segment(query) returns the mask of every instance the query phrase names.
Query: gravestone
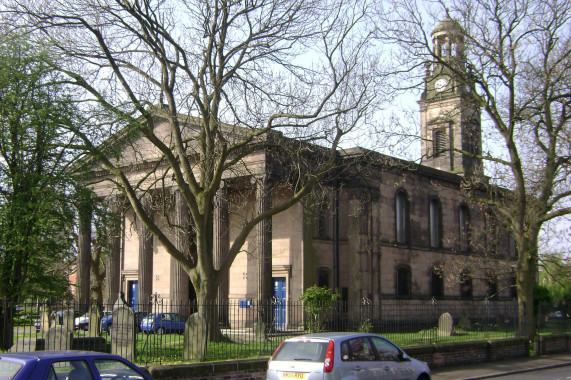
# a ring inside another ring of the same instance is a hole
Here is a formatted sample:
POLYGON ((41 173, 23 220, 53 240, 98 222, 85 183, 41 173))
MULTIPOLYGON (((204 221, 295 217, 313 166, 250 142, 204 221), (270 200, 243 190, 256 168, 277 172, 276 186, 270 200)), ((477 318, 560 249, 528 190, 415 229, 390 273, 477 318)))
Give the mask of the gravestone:
POLYGON ((62 319, 63 321, 62 325, 69 331, 73 331, 74 329, 74 311, 72 310, 65 310, 64 312, 63 310, 63 315, 62 319))
POLYGON ((50 327, 50 316, 47 307, 42 307, 40 311, 40 330, 41 336, 45 336, 50 327))
POLYGON ((440 316, 440 317, 438 321, 438 336, 441 337, 447 337, 451 335, 453 324, 453 320, 450 314, 449 313, 445 313, 440 316))
POLYGON ((71 350, 72 332, 67 329, 61 325, 50 327, 46 334, 45 343, 45 350, 71 350))
POLYGON ((184 339, 183 354, 184 360, 201 360, 206 357, 207 337, 208 330, 207 329, 207 321, 202 313, 197 312, 192 314, 187 320, 185 324, 184 339))
POLYGON ((261 320, 259 320, 254 323, 254 330, 255 338, 258 340, 266 340, 266 324, 261 320))
POLYGON ((60 325, 61 325, 60 317, 59 316, 57 313, 52 311, 50 314, 49 321, 49 326, 50 328, 53 327, 60 325))
POLYGON ((89 321, 88 328, 88 336, 91 337, 95 337, 99 336, 99 328, 101 316, 99 308, 95 305, 91 305, 88 312, 89 321))
POLYGON ((133 309, 129 307, 121 297, 119 297, 113 308, 112 314, 113 322, 111 330, 111 353, 121 356, 133 362, 135 358, 135 318, 133 309))

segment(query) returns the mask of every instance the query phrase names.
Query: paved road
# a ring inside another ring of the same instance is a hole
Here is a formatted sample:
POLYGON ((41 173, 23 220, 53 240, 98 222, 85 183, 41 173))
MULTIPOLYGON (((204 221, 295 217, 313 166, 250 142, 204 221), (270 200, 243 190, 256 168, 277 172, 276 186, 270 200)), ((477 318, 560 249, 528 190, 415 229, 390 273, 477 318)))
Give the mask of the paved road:
POLYGON ((540 370, 525 373, 513 374, 514 375, 496 377, 493 379, 520 380, 539 380, 537 379, 546 380, 571 380, 571 369, 570 365, 565 367, 562 367, 540 370))
MULTIPOLYGON (((527 379, 543 379, 542 375, 534 374, 537 370, 544 370, 556 368, 560 368, 566 376, 553 378, 547 377, 546 379, 553 379, 568 380, 567 376, 571 376, 571 352, 566 353, 554 354, 536 357, 519 358, 506 360, 469 364, 451 367, 432 368, 432 380, 439 380, 483 379, 492 378, 497 378, 501 376, 516 375, 518 380, 524 376, 531 375, 527 379)), ((509 379, 516 379, 516 377, 512 377, 509 379)))

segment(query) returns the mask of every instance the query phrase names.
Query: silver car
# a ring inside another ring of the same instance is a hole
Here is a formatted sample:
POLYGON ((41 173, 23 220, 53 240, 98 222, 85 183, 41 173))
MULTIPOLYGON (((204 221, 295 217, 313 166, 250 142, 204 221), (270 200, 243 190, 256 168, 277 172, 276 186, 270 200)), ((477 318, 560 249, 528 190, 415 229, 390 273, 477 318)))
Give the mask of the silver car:
POLYGON ((380 378, 390 380, 394 379, 430 380, 430 371, 427 364, 411 358, 398 347, 387 339, 379 335, 363 333, 322 333, 305 335, 284 340, 277 349, 268 363, 267 380, 299 379, 304 380, 363 379, 376 379, 380 378))

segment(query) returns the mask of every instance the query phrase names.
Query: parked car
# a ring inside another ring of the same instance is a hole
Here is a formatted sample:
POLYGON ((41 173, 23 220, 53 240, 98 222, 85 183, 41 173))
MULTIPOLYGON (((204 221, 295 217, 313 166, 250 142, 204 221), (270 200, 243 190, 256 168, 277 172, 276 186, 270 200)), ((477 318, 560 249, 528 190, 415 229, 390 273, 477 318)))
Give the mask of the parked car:
MULTIPOLYGON (((110 311, 105 311, 100 323, 101 327, 101 331, 109 333, 112 327, 113 321, 112 312, 110 311)), ((141 332, 140 327, 141 321, 149 314, 146 312, 135 312, 135 325, 137 329, 137 332, 141 332)))
POLYGON ((119 356, 95 352, 71 351, 36 351, 31 352, 0 354, 0 378, 10 380, 51 380, 55 379, 78 380, 92 379, 99 380, 124 379, 137 380, 152 380, 152 377, 127 360, 119 356))
POLYGON ((159 334, 170 333, 183 333, 185 328, 186 318, 180 314, 174 313, 155 313, 153 314, 149 314, 147 317, 143 318, 140 324, 140 330, 145 333, 155 333, 159 334))
POLYGON ((312 380, 332 380, 349 378, 354 379, 365 379, 380 378, 388 380, 398 379, 423 380, 430 380, 430 371, 427 364, 411 358, 401 349, 389 340, 379 335, 363 333, 322 333, 318 334, 310 334, 287 339, 282 342, 268 362, 267 380, 297 379, 312 380))
MULTIPOLYGON (((57 311, 55 313, 57 317, 57 324, 62 326, 63 322, 63 311, 57 311)), ((37 331, 40 331, 41 327, 41 318, 37 318, 34 322, 33 324, 37 331)), ((74 311, 74 320, 81 315, 78 311, 74 311)))
POLYGON ((89 325, 89 313, 86 313, 74 319, 74 325, 75 329, 78 329, 87 330, 89 325))

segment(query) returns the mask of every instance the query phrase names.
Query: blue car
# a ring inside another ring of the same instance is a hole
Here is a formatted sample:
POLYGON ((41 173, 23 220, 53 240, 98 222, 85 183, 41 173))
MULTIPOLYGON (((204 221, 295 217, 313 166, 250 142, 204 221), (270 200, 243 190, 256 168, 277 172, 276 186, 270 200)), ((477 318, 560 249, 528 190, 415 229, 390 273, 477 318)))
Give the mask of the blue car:
POLYGON ((73 351, 35 351, 18 353, 0 354, 0 378, 12 380, 54 380, 58 379, 75 380, 104 380, 119 379, 152 380, 152 377, 127 360, 119 356, 95 352, 73 351))
MULTIPOLYGON (((105 311, 103 316, 101 319, 101 331, 104 332, 109 333, 112 327, 113 321, 112 312, 110 311, 105 311)), ((144 319, 147 315, 148 317, 148 313, 144 312, 135 312, 135 325, 137 328, 138 333, 140 330, 140 324, 143 318, 144 319)))
POLYGON ((153 313, 144 318, 143 319, 140 324, 140 330, 145 333, 155 333, 159 334, 170 333, 183 333, 185 328, 186 318, 180 314, 174 313, 153 313))

